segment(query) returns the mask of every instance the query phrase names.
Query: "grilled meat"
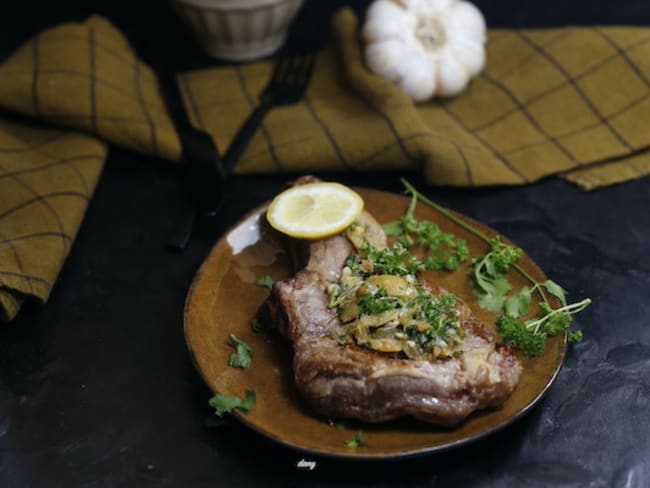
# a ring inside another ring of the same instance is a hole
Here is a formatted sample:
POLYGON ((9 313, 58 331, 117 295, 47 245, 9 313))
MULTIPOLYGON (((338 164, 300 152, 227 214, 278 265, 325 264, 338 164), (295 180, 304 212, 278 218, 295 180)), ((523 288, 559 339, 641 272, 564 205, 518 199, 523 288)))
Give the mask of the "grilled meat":
MULTIPOLYGON (((317 412, 330 418, 352 418, 370 422, 381 422, 407 415, 434 424, 450 426, 460 423, 475 411, 501 405, 516 388, 522 369, 521 364, 508 348, 497 345, 494 338, 473 316, 469 308, 461 303, 457 305, 459 325, 463 331, 462 354, 437 360, 410 359, 380 352, 341 339, 346 333, 346 327, 341 321, 336 309, 329 306, 328 287, 339 281, 346 259, 357 251, 348 237, 336 236, 307 243, 306 265, 291 278, 274 284, 267 306, 275 326, 292 344, 294 353, 293 364, 296 385, 305 401, 317 412)), ((386 247, 386 237, 381 226, 366 212, 359 216, 365 230, 364 240, 375 247, 386 247)), ((433 293, 439 295, 447 293, 433 286, 433 293)))

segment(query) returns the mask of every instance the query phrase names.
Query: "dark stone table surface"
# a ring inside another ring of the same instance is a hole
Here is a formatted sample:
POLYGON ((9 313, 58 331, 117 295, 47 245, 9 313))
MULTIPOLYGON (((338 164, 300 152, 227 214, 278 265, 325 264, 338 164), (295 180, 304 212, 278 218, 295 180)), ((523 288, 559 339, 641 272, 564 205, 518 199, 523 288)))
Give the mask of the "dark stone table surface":
MULTIPOLYGON (((171 254, 164 246, 187 196, 180 170, 166 163, 114 148, 70 255, 46 306, 28 305, 11 324, 0 324, 0 487, 192 487, 305 486, 644 487, 650 484, 650 188, 648 178, 586 193, 555 177, 528 186, 473 189, 425 188, 428 197, 499 230, 518 244, 552 277, 578 297, 591 297, 595 303, 576 319, 586 335, 583 342, 571 349, 559 376, 542 402, 515 424, 474 444, 441 454, 390 462, 352 462, 314 457, 277 445, 230 418, 217 429, 205 428, 210 393, 193 368, 184 342, 182 316, 185 297, 194 274, 216 239, 244 213, 278 193, 289 176, 234 176, 218 219, 205 219, 185 253, 171 254), (317 462, 315 470, 298 469, 297 462, 304 457, 317 462)), ((170 70, 209 65, 164 2, 60 1, 3 2, 0 8, 0 55, 5 56, 40 29, 65 20, 78 20, 100 12, 133 37, 168 50, 170 70)), ((647 0, 595 1, 477 0, 491 26, 525 27, 576 24, 650 24, 650 4, 647 0)), ((367 2, 307 0, 292 42, 322 43, 327 37, 329 16, 345 2, 362 11, 367 2)), ((400 192, 399 175, 417 181, 417 174, 327 174, 342 183, 400 192)))

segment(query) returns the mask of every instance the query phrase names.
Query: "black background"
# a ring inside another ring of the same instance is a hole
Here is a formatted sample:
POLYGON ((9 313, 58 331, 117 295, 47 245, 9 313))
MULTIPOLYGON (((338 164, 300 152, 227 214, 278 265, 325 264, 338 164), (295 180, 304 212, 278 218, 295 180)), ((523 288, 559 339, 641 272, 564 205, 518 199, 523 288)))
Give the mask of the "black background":
MULTIPOLYGON (((558 379, 544 400, 525 418, 489 438, 447 453, 393 462, 353 462, 323 459, 274 444, 231 419, 216 429, 205 428, 210 393, 192 367, 183 339, 182 314, 186 292, 193 275, 216 239, 244 213, 280 191, 288 175, 234 177, 219 217, 205 222, 184 254, 172 254, 163 247, 187 198, 181 171, 168 163, 113 148, 77 239, 47 305, 28 305, 12 323, 0 325, 0 486, 14 487, 391 486, 536 486, 644 487, 650 478, 650 337, 649 178, 586 193, 555 177, 528 186, 473 189, 426 188, 427 196, 503 232, 528 252, 548 274, 579 298, 589 296, 595 303, 578 317, 586 339, 571 351, 558 379), (296 464, 302 458, 318 462, 314 471, 300 470, 296 464)), ((216 63, 201 53, 165 1, 122 2, 62 1, 3 2, 0 8, 0 57, 5 57, 39 30, 63 21, 80 20, 95 12, 106 16, 130 37, 145 60, 164 52, 169 70, 184 70, 216 63)), ((650 24, 650 3, 646 1, 476 1, 491 27, 544 27, 575 24, 650 24)), ((362 13, 368 2, 307 0, 290 39, 312 48, 327 41, 330 15, 347 3, 362 13)), ((344 183, 400 192, 399 175, 418 181, 416 174, 326 174, 344 183)))

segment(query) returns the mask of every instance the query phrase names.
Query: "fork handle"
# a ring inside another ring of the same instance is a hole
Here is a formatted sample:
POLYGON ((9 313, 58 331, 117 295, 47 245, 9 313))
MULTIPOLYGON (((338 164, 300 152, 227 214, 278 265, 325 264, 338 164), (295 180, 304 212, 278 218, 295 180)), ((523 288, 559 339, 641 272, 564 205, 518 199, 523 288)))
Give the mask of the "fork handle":
POLYGON ((271 106, 266 103, 261 103, 250 115, 237 134, 224 156, 223 161, 224 167, 226 174, 230 174, 232 170, 241 157, 252 137, 255 133, 271 106))

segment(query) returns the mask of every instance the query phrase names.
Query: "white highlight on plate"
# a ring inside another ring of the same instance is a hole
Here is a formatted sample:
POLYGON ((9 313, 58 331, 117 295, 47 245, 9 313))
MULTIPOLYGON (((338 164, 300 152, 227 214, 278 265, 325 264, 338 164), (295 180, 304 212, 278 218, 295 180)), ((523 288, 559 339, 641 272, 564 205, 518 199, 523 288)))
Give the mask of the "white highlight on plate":
POLYGON ((255 244, 261 239, 261 230, 259 221, 261 215, 260 213, 256 213, 236 227, 233 231, 228 234, 226 239, 232 250, 232 255, 237 255, 242 252, 246 248, 255 244))

